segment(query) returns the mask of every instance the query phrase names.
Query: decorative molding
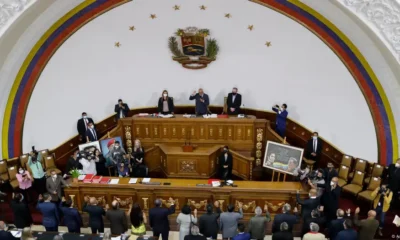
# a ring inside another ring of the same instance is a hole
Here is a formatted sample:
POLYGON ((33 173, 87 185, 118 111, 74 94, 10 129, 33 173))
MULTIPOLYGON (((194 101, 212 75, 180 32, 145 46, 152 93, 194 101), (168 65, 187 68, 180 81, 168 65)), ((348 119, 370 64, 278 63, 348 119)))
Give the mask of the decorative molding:
POLYGON ((125 132, 126 142, 128 153, 131 154, 132 152, 132 142, 131 127, 129 126, 125 126, 125 132))
POLYGON ((208 202, 207 200, 199 201, 199 203, 197 203, 193 200, 192 199, 188 199, 188 204, 189 206, 193 206, 197 209, 201 208, 201 207, 205 208, 203 209, 206 210, 206 205, 207 207, 208 202))
POLYGON ((181 166, 180 171, 183 172, 187 173, 196 172, 196 162, 193 160, 186 160, 181 162, 181 166))
POLYGON ((239 203, 243 204, 242 208, 243 210, 247 210, 251 209, 249 210, 254 211, 256 207, 256 202, 254 201, 249 202, 246 204, 244 204, 244 203, 237 200, 236 199, 235 205, 237 210, 239 207, 239 203))
POLYGON ((274 204, 267 201, 265 201, 265 203, 268 207, 270 209, 274 212, 277 212, 277 210, 281 209, 285 203, 286 202, 281 202, 275 205, 274 204))
MULTIPOLYGON (((257 130, 257 134, 256 139, 257 140, 256 145, 256 166, 260 166, 261 165, 262 149, 263 134, 263 130, 262 128, 258 128, 257 130)), ((249 170, 252 171, 252 169, 249 170)))
POLYGON ((10 25, 16 19, 17 19, 20 14, 28 8, 27 5, 31 4, 32 3, 37 1, 35 0, 0 0, 0 32, 4 32, 6 27, 10 25))
POLYGON ((387 45, 391 48, 392 53, 396 56, 397 60, 400 61, 400 0, 334 0, 339 2, 353 13, 369 26, 381 39, 385 41, 387 45))

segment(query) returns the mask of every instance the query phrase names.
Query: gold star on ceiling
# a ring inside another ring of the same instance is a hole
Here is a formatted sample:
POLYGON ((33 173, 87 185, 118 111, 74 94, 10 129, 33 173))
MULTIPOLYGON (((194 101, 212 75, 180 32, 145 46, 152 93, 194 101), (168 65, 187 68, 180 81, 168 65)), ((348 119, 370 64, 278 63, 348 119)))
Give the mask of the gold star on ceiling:
POLYGON ((130 26, 129 29, 130 31, 134 31, 135 29, 135 27, 134 26, 130 26))
POLYGON ((268 47, 272 46, 271 45, 271 42, 268 41, 264 44, 268 47))
POLYGON ((157 18, 156 14, 150 14, 150 18, 153 19, 157 18))
POLYGON ((225 14, 226 19, 227 18, 231 18, 231 14, 230 13, 226 13, 228 14, 225 14))
POLYGON ((115 45, 115 47, 119 47, 118 48, 121 46, 120 42, 116 42, 115 45))
POLYGON ((248 28, 248 30, 252 31, 253 29, 253 25, 249 25, 248 28))
POLYGON ((180 6, 176 5, 172 8, 174 8, 174 10, 180 10, 180 6))
POLYGON ((200 8, 202 10, 206 10, 207 7, 203 5, 201 5, 200 8))

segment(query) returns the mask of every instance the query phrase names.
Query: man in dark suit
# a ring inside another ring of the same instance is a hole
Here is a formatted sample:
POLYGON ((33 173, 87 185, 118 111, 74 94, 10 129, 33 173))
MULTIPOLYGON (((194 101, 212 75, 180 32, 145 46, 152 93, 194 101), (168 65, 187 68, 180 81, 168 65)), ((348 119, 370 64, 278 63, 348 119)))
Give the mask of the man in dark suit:
POLYGON ((199 88, 198 92, 197 94, 195 90, 189 98, 189 100, 195 100, 195 109, 196 115, 203 115, 208 114, 209 98, 210 97, 206 94, 204 92, 202 88, 199 88))
POLYGON ((51 177, 48 177, 46 181, 46 186, 47 192, 51 195, 53 203, 54 202, 60 203, 58 202, 61 200, 62 194, 62 188, 65 187, 69 187, 69 186, 61 176, 57 175, 55 170, 52 170, 51 173, 51 177))
POLYGON ((54 203, 50 202, 52 201, 52 197, 50 194, 46 193, 42 195, 39 195, 39 200, 37 204, 37 210, 42 213, 42 224, 46 229, 46 231, 56 232, 58 231, 58 227, 59 221, 60 220, 58 211, 57 207, 54 203))
POLYGON ((324 169, 325 183, 329 183, 332 179, 334 177, 338 177, 338 173, 336 169, 335 169, 333 164, 330 161, 327 165, 327 168, 324 169))
POLYGON ((242 102, 242 95, 237 93, 238 89, 235 87, 232 89, 232 93, 229 93, 227 99, 227 114, 230 115, 236 115, 240 113, 240 109, 242 102))
MULTIPOLYGON (((112 208, 106 212, 106 217, 110 222, 110 227, 112 235, 121 235, 121 234, 126 232, 128 228, 127 223, 127 218, 124 211, 120 209, 119 208, 119 202, 115 199, 112 203, 112 208)), ((108 209, 108 207, 105 208, 108 209)))
POLYGON ((282 106, 280 108, 279 105, 275 105, 272 109, 273 111, 277 113, 276 122, 276 131, 283 139, 285 136, 286 126, 286 122, 288 114, 287 109, 287 104, 282 104, 282 106))
MULTIPOLYGON (((357 232, 352 228, 353 226, 352 222, 350 219, 346 219, 344 222, 344 230, 340 231, 337 235, 335 240, 357 240, 357 232)), ((361 240, 366 240, 366 238, 358 238, 361 240)), ((370 239, 373 239, 373 235, 372 238, 370 239)))
POLYGON ((77 129, 80 136, 80 140, 83 142, 85 142, 86 138, 86 131, 87 131, 89 126, 87 125, 90 123, 94 124, 92 118, 88 118, 86 112, 83 112, 82 114, 82 118, 80 118, 77 122, 77 129))
POLYGON ((371 209, 368 213, 368 218, 360 221, 358 215, 361 209, 357 208, 356 208, 354 216, 354 224, 358 227, 359 231, 359 235, 358 239, 361 240, 373 240, 376 232, 377 231, 379 226, 379 222, 376 218, 376 211, 371 209))
POLYGON ((63 221, 66 226, 67 226, 68 230, 68 232, 73 233, 81 233, 80 229, 83 225, 82 219, 80 214, 78 210, 75 208, 73 208, 73 203, 71 199, 66 200, 63 196, 61 203, 60 204, 60 209, 63 214, 63 221))
POLYGON ((122 99, 119 99, 118 102, 119 103, 115 105, 115 109, 114 110, 116 114, 116 120, 127 117, 129 113, 129 109, 130 110, 127 104, 122 101, 122 99))
POLYGON ((339 207, 339 200, 341 192, 341 188, 338 184, 338 179, 337 177, 333 177, 330 182, 326 182, 326 183, 321 185, 319 184, 318 183, 318 187, 324 188, 324 192, 322 196, 322 200, 323 204, 325 207, 325 213, 328 220, 329 221, 335 218, 336 216, 336 212, 339 207))
POLYGON ((314 132, 311 139, 309 140, 308 140, 305 151, 305 155, 307 159, 315 161, 317 166, 318 161, 319 161, 322 149, 322 142, 320 138, 318 136, 318 132, 314 132))
POLYGON ((0 222, 0 239, 3 240, 14 240, 18 239, 14 237, 10 232, 6 231, 6 226, 5 222, 1 221, 0 222))
POLYGON ((233 162, 232 158, 232 154, 229 152, 229 148, 228 146, 224 146, 223 150, 219 157, 219 174, 220 178, 224 180, 228 180, 231 179, 233 162))
POLYGON ((318 209, 314 209, 311 213, 311 217, 310 217, 305 220, 303 224, 302 235, 303 236, 307 233, 309 232, 311 223, 315 223, 319 225, 317 226, 320 226, 320 230, 323 230, 326 222, 326 218, 323 215, 323 208, 321 205, 318 209))
POLYGON ((289 226, 286 222, 282 222, 280 225, 280 231, 273 233, 272 238, 272 240, 292 240, 294 239, 293 235, 291 231, 289 231, 289 226))
POLYGON ((344 210, 340 209, 339 208, 336 212, 337 217, 338 218, 331 221, 328 226, 328 231, 329 229, 328 235, 330 239, 335 240, 335 239, 337 235, 340 231, 344 230, 344 225, 343 225, 345 220, 344 215, 345 214, 344 210))
POLYGON ((210 237, 213 239, 217 239, 217 237, 219 229, 218 220, 220 216, 221 211, 220 206, 220 202, 215 200, 214 205, 216 209, 216 212, 213 212, 213 206, 212 204, 208 204, 206 208, 206 213, 199 217, 199 225, 200 233, 204 236, 209 238, 210 237))
POLYGON ((391 203, 391 207, 397 209, 400 207, 399 197, 400 185, 400 159, 397 159, 395 163, 390 165, 388 171, 388 187, 393 193, 393 200, 391 203))
POLYGON ((312 188, 309 192, 309 199, 303 200, 300 199, 299 194, 299 190, 297 190, 296 199, 298 204, 302 205, 301 214, 302 216, 304 221, 309 217, 311 216, 311 212, 315 209, 317 209, 320 203, 320 198, 317 197, 317 190, 313 189, 312 188))
POLYGON ((79 162, 78 157, 79 149, 76 149, 74 152, 67 161, 65 174, 70 174, 70 171, 74 169, 80 169, 80 171, 83 167, 81 163, 79 162))
POLYGON ((23 194, 19 193, 15 194, 13 192, 13 198, 11 201, 11 208, 13 212, 14 216, 14 224, 18 229, 22 229, 25 227, 29 227, 33 224, 33 220, 28 206, 26 202, 25 202, 23 198, 24 198, 23 194))
POLYGON ((93 197, 89 199, 89 197, 85 196, 84 199, 83 212, 87 212, 89 215, 89 225, 92 231, 92 234, 97 234, 97 232, 102 233, 104 233, 104 228, 103 215, 104 217, 106 213, 105 211, 102 207, 98 206, 98 201, 93 197))
POLYGON ((169 209, 163 208, 161 207, 162 203, 161 199, 156 199, 154 203, 155 203, 155 207, 151 209, 150 208, 149 215, 150 227, 152 228, 153 232, 153 236, 159 238, 160 234, 161 235, 163 240, 168 240, 169 232, 170 228, 169 223, 168 216, 174 213, 175 213, 175 201, 171 198, 170 197, 168 201, 170 205, 169 209))
POLYGON ((290 232, 292 232, 293 228, 293 225, 298 223, 300 219, 298 213, 297 208, 294 208, 293 213, 294 211, 295 215, 291 214, 290 213, 291 209, 291 205, 287 203, 283 206, 282 211, 284 213, 280 214, 277 214, 274 218, 274 220, 272 226, 272 233, 275 233, 280 231, 281 229, 281 225, 284 221, 288 226, 288 229, 286 229, 290 232))
POLYGON ((96 129, 94 127, 93 123, 89 123, 89 127, 87 131, 86 132, 86 140, 88 143, 91 142, 98 141, 98 135, 96 129))

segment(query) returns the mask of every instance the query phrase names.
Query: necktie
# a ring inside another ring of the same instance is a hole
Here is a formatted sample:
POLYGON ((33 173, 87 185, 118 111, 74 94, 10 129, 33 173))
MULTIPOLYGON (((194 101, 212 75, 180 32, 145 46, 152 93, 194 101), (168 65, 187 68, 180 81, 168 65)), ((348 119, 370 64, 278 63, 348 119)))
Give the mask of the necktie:
POLYGON ((314 140, 314 152, 316 152, 317 144, 316 140, 314 140))
POLYGON ((94 136, 94 140, 97 140, 97 136, 95 130, 91 129, 93 136, 94 136))
POLYGON ((85 127, 87 131, 88 126, 87 128, 87 119, 84 119, 85 127))

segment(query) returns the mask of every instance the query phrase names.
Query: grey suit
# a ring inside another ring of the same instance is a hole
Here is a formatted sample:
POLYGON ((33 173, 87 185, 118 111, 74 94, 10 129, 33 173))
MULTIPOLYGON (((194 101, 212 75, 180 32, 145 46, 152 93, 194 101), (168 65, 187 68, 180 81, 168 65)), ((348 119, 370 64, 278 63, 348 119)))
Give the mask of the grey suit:
POLYGON ((237 227, 238 221, 239 219, 243 218, 243 212, 241 208, 239 209, 239 213, 237 212, 225 212, 220 215, 220 230, 221 228, 223 238, 232 238, 236 235, 237 231, 237 227))
POLYGON ((266 226, 266 223, 271 221, 270 215, 268 211, 265 217, 261 215, 252 217, 249 222, 248 231, 250 234, 252 239, 264 239, 266 226))
POLYGON ((68 185, 61 176, 56 176, 58 177, 54 180, 53 181, 52 177, 48 177, 46 181, 46 188, 48 193, 51 194, 52 198, 52 201, 57 201, 61 199, 62 197, 62 187, 64 187, 68 185), (56 192, 56 194, 53 193, 56 192))

